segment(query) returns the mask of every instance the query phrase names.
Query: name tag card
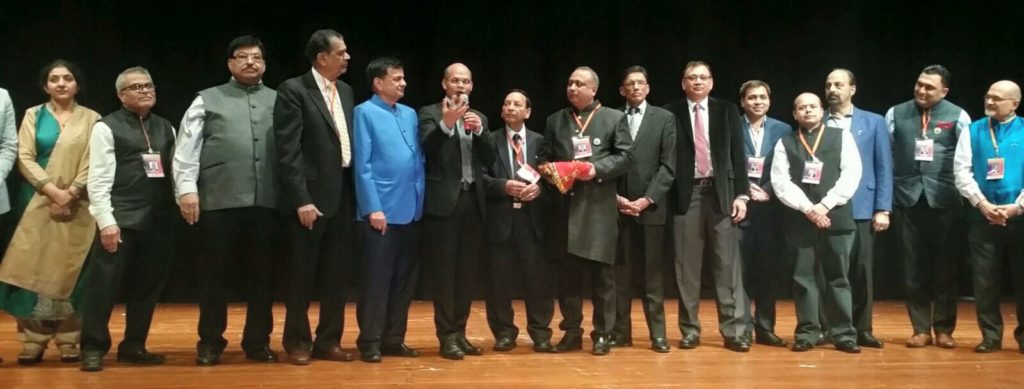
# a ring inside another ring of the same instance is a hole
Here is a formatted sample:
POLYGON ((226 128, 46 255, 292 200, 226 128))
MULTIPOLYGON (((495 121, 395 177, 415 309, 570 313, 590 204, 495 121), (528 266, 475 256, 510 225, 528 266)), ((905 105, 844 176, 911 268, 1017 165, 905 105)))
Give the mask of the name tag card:
POLYGON ((747 164, 747 173, 748 177, 753 178, 761 178, 764 172, 764 168, 765 158, 761 157, 748 157, 747 164))
POLYGON ((802 179, 802 182, 808 184, 816 185, 820 184, 823 168, 823 163, 818 161, 809 161, 805 163, 802 179))
POLYGON ((142 153, 144 165, 143 167, 147 177, 154 178, 160 178, 165 177, 164 171, 159 153, 142 153))
POLYGON ((934 141, 931 139, 917 139, 915 146, 914 159, 917 161, 933 161, 934 157, 934 141))
POLYGON ((1003 158, 997 158, 989 158, 987 161, 987 169, 986 180, 999 180, 1004 178, 1005 170, 1005 162, 1003 158))
POLYGON ((587 136, 582 137, 573 137, 574 159, 578 159, 587 158, 592 155, 592 148, 590 138, 591 137, 587 136))
POLYGON ((517 176, 522 179, 531 184, 535 184, 541 177, 541 175, 534 168, 529 165, 522 165, 520 169, 516 173, 517 176))

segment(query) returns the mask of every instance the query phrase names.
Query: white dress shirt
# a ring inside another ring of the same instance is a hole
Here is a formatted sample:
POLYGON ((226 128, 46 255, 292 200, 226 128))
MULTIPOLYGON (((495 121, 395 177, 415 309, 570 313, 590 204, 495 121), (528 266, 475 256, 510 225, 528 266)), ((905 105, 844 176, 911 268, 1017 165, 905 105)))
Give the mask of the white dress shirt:
POLYGON ((341 158, 343 167, 350 167, 351 163, 351 147, 352 141, 349 137, 348 130, 348 126, 341 103, 340 92, 337 87, 336 82, 333 88, 328 88, 328 82, 314 67, 311 71, 324 100, 333 116, 338 132, 339 140, 346 139, 341 143, 342 147, 348 146, 348 152, 349 160, 344 159, 345 152, 343 149, 341 158), (331 105, 333 100, 333 108, 331 105))
POLYGON ((639 112, 633 113, 630 112, 632 107, 627 104, 626 114, 630 132, 631 139, 635 140, 639 130, 644 115, 646 111, 647 105, 646 101, 643 101, 636 107, 639 112))
POLYGON ((760 122, 760 127, 755 127, 746 115, 742 115, 744 120, 747 124, 754 151, 755 157, 762 158, 761 150, 765 133, 765 125, 767 117, 762 118, 760 122))
MULTIPOLYGON (((820 202, 826 209, 830 210, 837 206, 846 204, 854 195, 858 186, 862 173, 862 168, 859 153, 854 139, 849 131, 842 131, 842 147, 840 159, 840 175, 834 187, 828 190, 825 196, 820 202)), ((774 151, 774 160, 771 170, 771 182, 777 198, 787 206, 805 213, 809 211, 814 205, 799 186, 792 179, 789 172, 790 167, 784 143, 781 141, 776 144, 774 151)))

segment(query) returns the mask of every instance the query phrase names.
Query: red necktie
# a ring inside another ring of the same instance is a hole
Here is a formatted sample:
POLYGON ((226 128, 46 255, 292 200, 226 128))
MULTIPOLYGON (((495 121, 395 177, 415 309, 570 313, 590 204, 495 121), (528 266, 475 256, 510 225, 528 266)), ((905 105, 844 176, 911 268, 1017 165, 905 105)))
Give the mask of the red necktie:
POLYGON ((702 108, 698 103, 694 107, 694 139, 695 145, 697 174, 700 178, 706 176, 710 170, 709 151, 707 136, 705 134, 704 125, 700 111, 702 108))

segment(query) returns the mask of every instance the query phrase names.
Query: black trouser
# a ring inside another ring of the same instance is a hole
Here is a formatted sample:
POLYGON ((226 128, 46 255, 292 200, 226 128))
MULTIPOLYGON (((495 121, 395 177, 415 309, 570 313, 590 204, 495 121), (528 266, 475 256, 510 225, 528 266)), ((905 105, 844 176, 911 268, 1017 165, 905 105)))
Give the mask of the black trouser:
POLYGON ((425 216, 423 220, 423 239, 425 269, 432 277, 434 289, 433 300, 436 335, 441 342, 450 341, 465 337, 466 326, 477 282, 486 268, 481 239, 483 230, 483 223, 481 209, 474 190, 460 192, 455 207, 448 216, 425 216))
POLYGON ((749 337, 756 332, 760 336, 766 333, 774 333, 776 320, 776 301, 784 285, 789 285, 792 266, 788 258, 784 255, 783 230, 780 226, 781 204, 773 201, 769 203, 749 203, 746 224, 741 226, 739 237, 742 260, 744 288, 754 306, 753 312, 747 309, 745 336, 749 337))
POLYGON ((496 339, 504 337, 515 339, 518 335, 519 329, 514 323, 515 312, 512 307, 512 290, 517 281, 521 281, 527 316, 527 331, 534 342, 549 341, 552 334, 550 327, 554 310, 554 292, 552 288, 552 266, 544 253, 542 243, 531 226, 529 214, 520 209, 512 212, 512 232, 507 240, 500 242, 491 242, 489 246, 491 255, 490 264, 491 269, 489 278, 494 289, 493 320, 492 331, 496 339))
POLYGON ((409 309, 416 283, 416 274, 418 270, 417 243, 418 226, 416 222, 404 225, 388 224, 386 233, 382 234, 367 222, 362 222, 360 226, 365 244, 365 251, 361 274, 362 295, 357 305, 357 316, 360 332, 357 342, 360 351, 379 351, 382 345, 395 346, 405 342, 409 309))
POLYGON ((198 267, 200 312, 198 330, 200 339, 196 347, 201 350, 205 349, 220 353, 228 342, 223 336, 227 323, 227 289, 225 277, 227 271, 245 274, 247 308, 241 346, 248 352, 254 352, 269 345, 273 324, 271 291, 273 286, 274 243, 277 236, 277 211, 268 208, 258 207, 246 207, 219 210, 202 211, 199 223, 202 234, 203 253, 198 267))
POLYGON ((664 236, 665 232, 664 225, 649 225, 637 223, 636 218, 620 216, 619 229, 619 263, 615 265, 616 305, 616 314, 614 334, 625 339, 632 339, 631 301, 633 290, 643 290, 642 303, 650 339, 666 339, 666 329, 664 309, 663 272, 665 259, 664 236))
POLYGON ((1003 288, 1002 280, 1005 276, 1006 262, 1009 262, 1010 279, 1013 284, 1017 323, 1014 333, 1015 341, 1024 346, 1024 279, 1024 221, 1018 220, 1009 222, 1006 227, 989 225, 987 221, 971 221, 968 238, 970 246, 970 260, 973 270, 974 295, 976 299, 978 323, 984 340, 1002 341, 1003 331, 1003 320, 999 303, 1003 288))
POLYGON ((954 241, 963 237, 952 236, 956 223, 961 222, 961 208, 937 209, 930 208, 923 198, 914 207, 896 207, 894 213, 903 248, 902 253, 904 258, 907 306, 914 334, 944 333, 952 334, 956 325, 957 296, 956 277, 956 248, 954 241))
POLYGON ((340 345, 344 323, 345 290, 354 272, 356 251, 354 242, 355 224, 352 219, 351 200, 343 196, 342 205, 336 214, 330 217, 320 216, 315 222, 312 230, 303 227, 294 213, 286 216, 285 228, 291 242, 289 263, 288 290, 286 301, 287 310, 282 344, 288 353, 295 351, 327 350, 340 345), (308 311, 318 278, 320 282, 319 318, 314 342, 310 329, 308 311))
POLYGON ((873 304, 873 271, 874 249, 874 237, 875 233, 872 226, 872 220, 855 220, 856 228, 850 258, 850 264, 848 276, 851 287, 852 301, 852 322, 856 332, 871 334, 873 330, 872 324, 873 304))
POLYGON ((849 267, 849 254, 854 238, 854 231, 832 231, 819 229, 808 222, 806 226, 797 227, 788 224, 785 237, 787 256, 795 259, 793 278, 793 291, 796 308, 797 324, 795 335, 796 339, 814 343, 822 331, 819 317, 823 316, 828 322, 828 337, 836 343, 847 340, 856 340, 856 333, 852 325, 852 299, 847 274, 849 267))
POLYGON ((115 253, 108 252, 101 245, 101 235, 97 233, 85 267, 82 309, 82 327, 81 348, 85 355, 105 355, 111 347, 111 338, 108 325, 113 308, 123 287, 123 299, 126 305, 124 338, 118 347, 118 353, 128 353, 144 351, 155 307, 168 277, 173 256, 174 236, 168 222, 159 219, 149 230, 121 229, 121 243, 115 253))

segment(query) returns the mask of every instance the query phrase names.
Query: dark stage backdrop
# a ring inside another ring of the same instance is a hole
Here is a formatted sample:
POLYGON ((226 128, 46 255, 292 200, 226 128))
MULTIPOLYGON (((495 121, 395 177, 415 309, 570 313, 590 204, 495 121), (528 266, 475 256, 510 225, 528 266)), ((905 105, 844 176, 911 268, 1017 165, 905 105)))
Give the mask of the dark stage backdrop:
MULTIPOLYGON (((257 34, 268 45, 266 83, 273 86, 310 68, 302 53, 309 34, 318 28, 333 28, 344 34, 352 59, 344 79, 355 88, 357 101, 370 97, 363 69, 372 58, 388 55, 404 60, 409 87, 403 103, 417 108, 439 100, 443 67, 457 60, 465 63, 474 71, 473 105, 491 117, 491 123, 498 126, 500 102, 511 87, 527 90, 535 105, 528 127, 541 131, 546 116, 565 105, 564 83, 574 66, 591 65, 603 79, 597 96, 608 106, 623 104, 617 89, 621 70, 636 63, 648 67, 652 89, 649 102, 660 105, 681 97, 680 81, 685 62, 700 59, 711 63, 715 80, 714 96, 736 102, 738 85, 754 77, 771 83, 775 95, 770 115, 791 123, 791 101, 800 91, 822 92, 824 76, 837 65, 855 71, 859 82, 855 104, 881 114, 889 107, 910 98, 915 77, 927 64, 942 63, 954 73, 948 98, 976 118, 982 115, 982 97, 990 84, 999 79, 1024 80, 1020 25, 1024 11, 1012 2, 988 2, 817 1, 549 1, 543 2, 427 1, 242 2, 238 1, 66 1, 22 1, 4 5, 0 20, 0 87, 9 89, 20 117, 25 109, 46 100, 37 83, 39 68, 57 57, 77 62, 85 73, 86 88, 79 96, 80 103, 105 114, 119 107, 113 86, 116 73, 136 64, 149 68, 159 89, 156 112, 177 124, 197 91, 226 81, 226 45, 234 36, 257 34)), ((876 268, 878 296, 898 297, 902 294, 900 260, 888 234, 882 234, 876 268)), ((194 236, 186 229, 167 297, 173 300, 189 300, 193 294, 194 236)), ((968 270, 963 266, 961 290, 969 293, 968 270)))

